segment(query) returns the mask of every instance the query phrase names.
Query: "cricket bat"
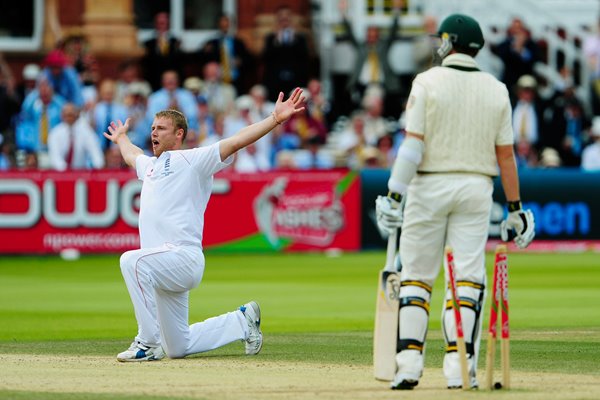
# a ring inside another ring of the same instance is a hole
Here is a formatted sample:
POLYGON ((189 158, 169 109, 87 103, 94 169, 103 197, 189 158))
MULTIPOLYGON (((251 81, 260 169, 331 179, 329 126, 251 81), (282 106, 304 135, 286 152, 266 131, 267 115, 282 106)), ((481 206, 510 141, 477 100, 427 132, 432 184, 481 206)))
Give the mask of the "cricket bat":
POLYGON ((374 375, 375 379, 386 381, 393 381, 396 371, 396 363, 395 358, 397 351, 399 308, 400 275, 394 264, 394 260, 396 252, 396 242, 398 233, 397 230, 388 237, 386 261, 384 268, 379 273, 376 307, 373 348, 373 355, 374 375))

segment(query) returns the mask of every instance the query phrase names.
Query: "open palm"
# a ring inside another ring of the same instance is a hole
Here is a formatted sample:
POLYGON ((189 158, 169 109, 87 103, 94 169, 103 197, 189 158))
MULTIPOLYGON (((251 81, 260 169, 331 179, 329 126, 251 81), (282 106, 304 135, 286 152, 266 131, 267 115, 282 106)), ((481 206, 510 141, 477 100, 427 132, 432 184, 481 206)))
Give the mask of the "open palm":
POLYGON ((290 118, 294 114, 304 110, 304 98, 302 95, 303 92, 301 88, 295 88, 290 97, 285 101, 283 101, 284 94, 280 92, 273 112, 276 119, 280 124, 290 118))

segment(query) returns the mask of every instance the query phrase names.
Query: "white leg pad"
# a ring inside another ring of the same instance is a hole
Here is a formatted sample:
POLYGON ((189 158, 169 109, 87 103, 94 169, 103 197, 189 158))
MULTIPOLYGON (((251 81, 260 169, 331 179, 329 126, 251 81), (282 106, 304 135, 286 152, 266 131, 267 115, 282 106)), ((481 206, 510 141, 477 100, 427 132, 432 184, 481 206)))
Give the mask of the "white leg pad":
POLYGON ((426 337, 429 315, 429 305, 431 294, 431 288, 427 285, 421 282, 415 281, 403 281, 400 291, 399 334, 399 341, 398 346, 399 352, 396 357, 398 372, 396 376, 396 380, 400 379, 417 380, 422 376, 424 361, 424 345, 426 337))

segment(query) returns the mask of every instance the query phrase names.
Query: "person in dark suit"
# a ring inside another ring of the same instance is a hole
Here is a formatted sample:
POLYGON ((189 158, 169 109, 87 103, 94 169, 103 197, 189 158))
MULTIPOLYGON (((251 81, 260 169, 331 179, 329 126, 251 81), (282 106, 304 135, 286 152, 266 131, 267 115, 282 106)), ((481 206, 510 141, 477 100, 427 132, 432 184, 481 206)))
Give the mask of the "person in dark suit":
POLYGON ((309 53, 307 41, 304 35, 293 29, 291 9, 287 6, 282 6, 276 11, 277 23, 277 30, 266 37, 262 59, 264 64, 263 84, 268 88, 269 101, 277 101, 279 92, 289 93, 296 87, 305 87, 309 77, 308 64, 309 53))
POLYGON ((154 21, 155 33, 153 38, 144 42, 145 54, 142 61, 145 79, 152 85, 153 92, 161 88, 161 81, 163 72, 170 70, 175 70, 181 78, 182 74, 183 56, 180 40, 172 35, 170 31, 169 18, 169 14, 165 12, 160 12, 155 15, 154 21))
POLYGON ((507 30, 507 35, 505 39, 498 44, 491 46, 491 51, 500 58, 504 66, 504 70, 502 75, 501 80, 506 85, 510 92, 513 102, 516 96, 516 91, 518 91, 517 82, 519 78, 525 75, 534 75, 534 66, 541 58, 539 46, 531 37, 531 33, 526 27, 520 18, 514 18, 511 22, 507 30))
POLYGON ((218 36, 208 41, 201 49, 201 58, 205 63, 212 62, 220 63, 222 80, 226 83, 230 83, 235 87, 238 94, 246 93, 248 89, 246 78, 248 69, 251 63, 251 58, 244 42, 235 35, 231 33, 231 22, 229 17, 223 14, 219 18, 218 22, 219 32, 218 36))
POLYGON ((385 40, 381 40, 379 27, 373 26, 367 27, 365 40, 361 42, 355 36, 351 25, 347 17, 345 3, 342 2, 343 25, 347 35, 355 50, 356 56, 354 68, 348 79, 347 89, 356 106, 360 105, 367 86, 379 86, 384 90, 386 115, 394 109, 399 110, 398 97, 401 91, 401 83, 399 78, 392 69, 388 57, 389 51, 397 37, 397 33, 399 26, 399 16, 403 0, 394 0, 393 22, 389 34, 385 40))

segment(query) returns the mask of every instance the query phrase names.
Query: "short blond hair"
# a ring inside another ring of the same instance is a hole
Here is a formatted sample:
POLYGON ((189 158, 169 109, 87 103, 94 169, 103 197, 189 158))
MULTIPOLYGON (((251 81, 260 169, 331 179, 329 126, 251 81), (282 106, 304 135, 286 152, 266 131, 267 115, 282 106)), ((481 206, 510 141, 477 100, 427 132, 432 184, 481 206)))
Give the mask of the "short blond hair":
POLYGON ((186 118, 180 111, 173 109, 169 109, 160 111, 155 114, 155 118, 167 118, 171 120, 176 130, 183 129, 183 133, 182 142, 184 141, 187 135, 188 130, 188 126, 186 118))

